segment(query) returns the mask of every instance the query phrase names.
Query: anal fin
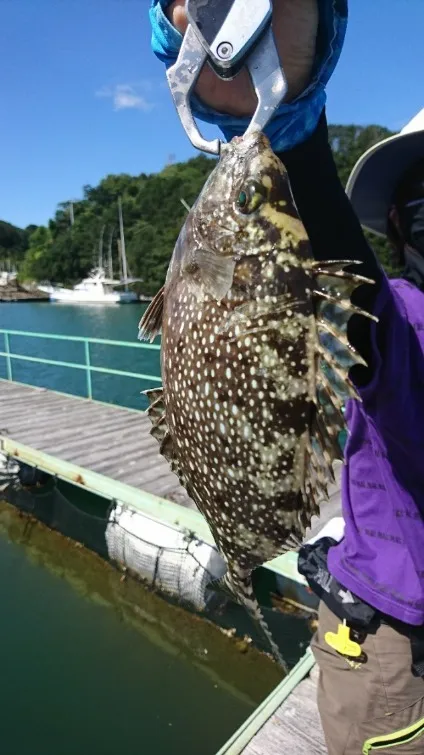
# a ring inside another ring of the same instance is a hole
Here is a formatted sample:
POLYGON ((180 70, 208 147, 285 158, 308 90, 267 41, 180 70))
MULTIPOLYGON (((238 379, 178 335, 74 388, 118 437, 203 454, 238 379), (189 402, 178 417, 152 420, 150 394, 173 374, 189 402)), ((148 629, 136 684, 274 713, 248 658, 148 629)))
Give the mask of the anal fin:
POLYGON ((156 439, 159 444, 159 452, 168 462, 173 473, 177 476, 180 483, 185 489, 190 497, 193 498, 193 491, 185 476, 175 450, 175 445, 166 420, 166 413, 162 387, 144 391, 143 393, 148 398, 149 404, 147 413, 152 423, 150 434, 156 439))
POLYGON ((163 398, 163 387, 143 391, 142 394, 146 396, 148 400, 149 404, 147 411, 147 413, 152 422, 152 424, 162 417, 165 412, 165 406, 163 398))

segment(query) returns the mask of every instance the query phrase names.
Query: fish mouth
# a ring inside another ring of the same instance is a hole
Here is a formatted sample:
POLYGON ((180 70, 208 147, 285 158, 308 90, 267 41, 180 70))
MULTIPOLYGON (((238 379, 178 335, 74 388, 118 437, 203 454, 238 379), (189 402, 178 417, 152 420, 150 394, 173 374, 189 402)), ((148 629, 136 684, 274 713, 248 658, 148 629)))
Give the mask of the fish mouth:
POLYGON ((233 184, 241 183, 243 176, 245 180, 262 181, 264 176, 269 189, 273 186, 280 186, 281 177, 285 170, 281 162, 272 149, 270 141, 266 135, 259 130, 254 132, 234 137, 228 144, 224 145, 221 157, 221 165, 229 167, 233 184))
POLYGON ((251 152, 259 154, 266 152, 272 152, 271 144, 267 136, 262 131, 256 131, 240 136, 236 136, 227 144, 222 144, 221 151, 223 155, 236 152, 241 155, 244 155, 251 152))

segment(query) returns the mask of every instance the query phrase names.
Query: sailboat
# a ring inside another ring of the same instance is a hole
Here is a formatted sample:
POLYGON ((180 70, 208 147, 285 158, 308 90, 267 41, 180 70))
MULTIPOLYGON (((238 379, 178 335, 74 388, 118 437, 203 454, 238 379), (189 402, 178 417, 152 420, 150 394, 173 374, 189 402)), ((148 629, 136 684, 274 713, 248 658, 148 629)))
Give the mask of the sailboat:
POLYGON ((129 291, 129 285, 143 280, 130 277, 126 257, 121 196, 118 200, 120 235, 118 244, 120 263, 120 279, 113 279, 112 250, 113 228, 109 238, 108 271, 106 271, 103 261, 103 241, 105 226, 102 226, 99 243, 99 257, 98 266, 93 269, 88 276, 71 288, 49 285, 38 285, 39 290, 48 293, 51 301, 70 303, 86 303, 107 304, 128 303, 139 301, 139 296, 133 291, 129 291), (118 290, 123 286, 124 290, 118 290))

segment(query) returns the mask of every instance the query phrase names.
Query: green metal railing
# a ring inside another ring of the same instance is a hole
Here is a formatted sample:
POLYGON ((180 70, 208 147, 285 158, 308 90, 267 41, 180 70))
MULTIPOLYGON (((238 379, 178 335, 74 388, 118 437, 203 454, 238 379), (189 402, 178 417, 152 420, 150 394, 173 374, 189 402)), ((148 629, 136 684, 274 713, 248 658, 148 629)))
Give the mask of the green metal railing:
POLYGON ((86 371, 86 394, 89 399, 93 399, 92 380, 92 373, 96 373, 140 379, 157 383, 163 382, 160 376, 128 371, 93 365, 91 360, 90 345, 95 344, 106 346, 114 346, 137 349, 160 350, 160 345, 102 339, 40 333, 4 329, 0 329, 0 333, 4 338, 4 350, 0 352, 0 357, 5 357, 7 379, 13 382, 13 360, 29 362, 86 371), (12 352, 10 345, 10 336, 17 336, 37 339, 44 339, 80 343, 84 345, 84 363, 50 359, 39 356, 33 356, 12 352))

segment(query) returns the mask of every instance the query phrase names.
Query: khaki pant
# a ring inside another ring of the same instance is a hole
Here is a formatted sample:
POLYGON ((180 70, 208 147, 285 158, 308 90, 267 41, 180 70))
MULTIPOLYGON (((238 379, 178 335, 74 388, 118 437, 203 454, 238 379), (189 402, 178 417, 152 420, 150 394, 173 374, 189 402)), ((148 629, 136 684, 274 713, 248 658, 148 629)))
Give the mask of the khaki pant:
POLYGON ((359 639, 363 653, 360 659, 347 659, 331 648, 324 639, 326 632, 336 632, 341 621, 321 602, 319 610, 319 626, 311 645, 319 668, 318 705, 329 755, 373 755, 377 753, 386 755, 424 755, 424 679, 413 675, 411 669, 411 646, 408 638, 387 625, 382 625, 375 631, 359 639))

